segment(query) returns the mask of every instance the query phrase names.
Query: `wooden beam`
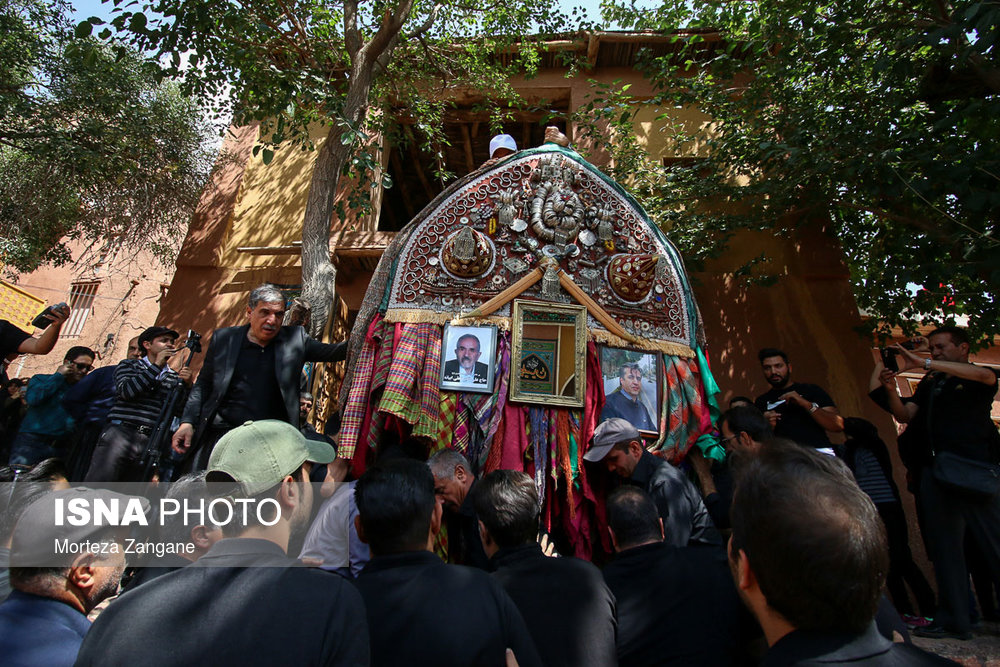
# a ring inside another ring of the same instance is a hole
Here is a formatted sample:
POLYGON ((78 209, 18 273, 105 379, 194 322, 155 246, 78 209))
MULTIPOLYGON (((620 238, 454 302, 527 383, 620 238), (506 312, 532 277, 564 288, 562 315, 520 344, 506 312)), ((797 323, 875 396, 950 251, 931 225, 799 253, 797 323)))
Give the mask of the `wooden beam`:
MULTIPOLYGON (((409 141, 411 147, 409 152, 415 169, 427 196, 430 199, 432 191, 430 184, 423 170, 419 155, 419 145, 416 140, 414 134, 410 125, 404 125, 404 131, 409 141)), ((415 214, 410 214, 411 219, 415 214)))
POLYGON ((599 34, 593 33, 589 37, 587 49, 587 62, 589 67, 593 68, 596 64, 601 38, 599 34))
POLYGON ((472 172, 475 168, 473 153, 472 141, 468 125, 467 123, 461 123, 460 128, 463 140, 467 171, 468 172, 472 172))
POLYGON ((581 288, 560 268, 559 273, 560 284, 570 295, 587 308, 588 312, 604 325, 608 331, 630 342, 639 343, 638 339, 626 330, 608 313, 581 288))
POLYGON ((541 267, 537 267, 515 283, 499 294, 469 313, 459 315, 459 319, 483 317, 488 316, 511 301, 540 280, 544 276, 544 271, 541 267))
POLYGON ((412 219, 415 215, 414 205, 412 201, 408 190, 405 184, 404 171, 400 157, 398 148, 394 148, 391 152, 391 156, 390 160, 396 175, 395 184, 399 188, 408 217, 412 219))

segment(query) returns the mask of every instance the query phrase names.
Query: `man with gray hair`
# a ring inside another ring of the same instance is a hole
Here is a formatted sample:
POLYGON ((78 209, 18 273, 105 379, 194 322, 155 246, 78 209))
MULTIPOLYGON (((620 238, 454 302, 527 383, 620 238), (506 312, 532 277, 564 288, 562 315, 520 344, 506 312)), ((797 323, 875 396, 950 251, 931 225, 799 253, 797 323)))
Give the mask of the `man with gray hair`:
POLYGON ((181 425, 173 436, 172 447, 179 454, 190 454, 186 466, 190 470, 204 469, 215 443, 228 431, 250 420, 277 419, 299 427, 299 381, 305 361, 336 362, 346 358, 345 343, 325 344, 311 338, 301 326, 282 326, 287 300, 275 285, 263 284, 250 293, 246 310, 247 324, 217 330, 213 333, 199 377, 191 391, 181 419, 181 425))
POLYGON ((441 501, 446 514, 449 562, 490 570, 489 561, 479 537, 479 520, 473 505, 471 492, 476 482, 476 477, 467 458, 456 450, 444 449, 431 456, 427 463, 434 477, 435 494, 441 501))

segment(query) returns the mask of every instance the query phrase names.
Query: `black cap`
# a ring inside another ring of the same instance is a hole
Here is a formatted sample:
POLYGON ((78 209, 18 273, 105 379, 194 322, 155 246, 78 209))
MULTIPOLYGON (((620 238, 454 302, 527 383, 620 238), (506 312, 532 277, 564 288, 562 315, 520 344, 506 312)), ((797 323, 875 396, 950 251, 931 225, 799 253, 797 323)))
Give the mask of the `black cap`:
POLYGON ((176 340, 179 336, 178 332, 163 326, 151 326, 142 332, 138 338, 138 344, 141 351, 145 352, 143 345, 144 342, 150 342, 156 338, 163 335, 169 335, 176 340))

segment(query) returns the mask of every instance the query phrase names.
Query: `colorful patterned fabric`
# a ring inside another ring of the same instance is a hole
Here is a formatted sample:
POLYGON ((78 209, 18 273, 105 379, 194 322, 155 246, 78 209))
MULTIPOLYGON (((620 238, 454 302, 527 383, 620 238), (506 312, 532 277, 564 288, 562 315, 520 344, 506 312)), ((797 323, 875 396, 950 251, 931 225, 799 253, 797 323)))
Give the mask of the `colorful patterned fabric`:
POLYGON ((471 419, 475 421, 482 436, 483 447, 476 454, 477 460, 472 462, 477 469, 484 469, 492 447, 492 443, 501 421, 507 396, 508 370, 510 359, 509 342, 509 334, 504 334, 499 337, 498 346, 498 361, 496 365, 494 386, 495 390, 493 394, 481 394, 465 393, 461 395, 463 401, 471 413, 471 419))
POLYGON ((584 410, 580 433, 581 451, 581 457, 589 449, 592 438, 605 402, 603 375, 600 363, 600 357, 597 346, 592 342, 588 342, 587 351, 586 376, 586 391, 584 399, 584 410))
POLYGON ((466 454, 468 450, 470 437, 469 428, 470 428, 468 411, 464 403, 458 399, 456 407, 454 426, 452 441, 452 448, 461 453, 466 454))
POLYGON ((413 435, 432 436, 436 434, 439 414, 440 395, 439 391, 441 331, 437 325, 422 323, 418 324, 404 324, 398 344, 395 349, 378 410, 393 415, 414 426, 413 435))
POLYGON ((703 397, 699 390, 699 384, 688 359, 664 355, 664 403, 661 416, 661 440, 659 449, 672 463, 681 461, 702 432, 701 424, 703 415, 706 411, 703 397))
POLYGON ((360 436, 368 407, 369 387, 371 383, 378 341, 375 335, 380 328, 381 318, 376 316, 372 321, 361 352, 357 359, 351 385, 343 411, 338 448, 338 458, 352 459, 360 436))
POLYGON ((441 372, 441 357, 439 353, 442 343, 442 328, 435 325, 429 325, 429 333, 427 341, 427 350, 421 379, 420 398, 420 416, 412 431, 412 436, 432 438, 436 436, 439 417, 440 392, 439 383, 441 372))
POLYGON ((534 468, 534 479, 539 498, 545 498, 546 476, 546 471, 548 459, 549 437, 548 411, 543 408, 531 405, 528 409, 528 435, 534 468))
POLYGON ((722 461, 726 458, 726 449, 720 444, 718 435, 713 426, 717 423, 722 411, 718 402, 718 398, 721 391, 712 374, 709 362, 702 348, 698 346, 696 350, 702 387, 707 398, 710 421, 708 430, 703 428, 703 432, 696 442, 706 458, 722 461))
POLYGON ((453 440, 455 420, 458 403, 458 398, 456 394, 451 392, 441 392, 440 397, 438 429, 435 441, 432 445, 429 454, 433 454, 442 449, 450 448, 453 440))

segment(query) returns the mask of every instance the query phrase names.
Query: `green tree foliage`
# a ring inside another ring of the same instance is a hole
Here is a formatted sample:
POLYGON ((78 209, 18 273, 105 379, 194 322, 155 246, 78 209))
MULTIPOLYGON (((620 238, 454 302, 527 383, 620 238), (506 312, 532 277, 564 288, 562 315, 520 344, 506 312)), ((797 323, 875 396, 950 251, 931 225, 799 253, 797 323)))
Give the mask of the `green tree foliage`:
MULTIPOLYGON (((514 3, 498 0, 262 0, 250 4, 228 0, 159 0, 142 6, 115 0, 117 13, 110 26, 126 34, 139 49, 159 52, 167 62, 164 75, 181 77, 185 91, 217 100, 221 108, 231 104, 234 124, 261 122, 261 140, 255 150, 266 164, 279 146, 297 147, 317 152, 302 227, 303 295, 312 303, 312 333, 322 332, 333 296, 335 272, 328 253, 332 217, 345 214, 334 202, 342 178, 370 187, 377 162, 371 139, 399 120, 417 129, 410 134, 430 148, 444 140, 441 119, 452 92, 476 91, 485 106, 500 109, 516 97, 509 81, 511 72, 533 72, 537 47, 520 41, 524 34, 552 31, 565 17, 551 9, 549 0, 529 0, 514 3), (313 143, 309 133, 321 127, 323 143, 313 143), (187 63, 179 54, 191 53, 187 63)), ((356 207, 365 205, 365 193, 356 191, 348 200, 356 207)))
MULTIPOLYGON (((839 237, 845 250, 859 305, 872 315, 872 326, 885 335, 895 324, 910 332, 921 322, 940 322, 964 315, 977 337, 1000 333, 1000 309, 994 297, 1000 281, 1000 239, 996 236, 1000 202, 1000 69, 997 50, 1000 3, 963 0, 950 2, 877 0, 726 2, 692 1, 641 12, 623 4, 606 4, 607 16, 628 26, 674 32, 677 52, 644 62, 658 92, 652 102, 664 110, 697 106, 715 121, 711 133, 696 133, 668 125, 664 128, 677 142, 702 141, 705 159, 665 168, 648 160, 633 140, 611 144, 641 198, 659 215, 687 255, 695 260, 718 253, 736 229, 781 230, 803 223, 821 224, 839 237)), ((628 137, 633 117, 625 105, 595 106, 623 137, 628 137)))
POLYGON ((63 239, 83 239, 102 246, 111 240, 126 248, 148 247, 166 261, 186 227, 211 166, 211 154, 205 149, 208 129, 196 104, 182 97, 176 85, 158 82, 158 70, 130 49, 75 36, 63 0, 0 0, 0 262, 18 271, 29 271, 44 263, 66 261, 69 255, 63 239))

